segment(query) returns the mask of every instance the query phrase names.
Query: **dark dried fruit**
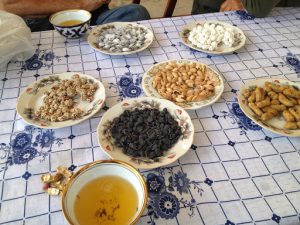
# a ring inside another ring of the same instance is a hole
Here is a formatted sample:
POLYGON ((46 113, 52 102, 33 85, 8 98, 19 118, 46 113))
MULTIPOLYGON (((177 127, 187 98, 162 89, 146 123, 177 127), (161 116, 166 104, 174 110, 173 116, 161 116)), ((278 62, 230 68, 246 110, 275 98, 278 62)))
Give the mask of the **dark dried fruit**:
POLYGON ((177 121, 171 115, 165 107, 162 111, 155 109, 135 109, 131 111, 127 110, 123 112, 120 116, 114 119, 110 132, 115 141, 116 146, 122 148, 123 152, 128 155, 134 157, 141 157, 151 159, 155 159, 161 156, 176 143, 182 134, 182 133, 177 121))

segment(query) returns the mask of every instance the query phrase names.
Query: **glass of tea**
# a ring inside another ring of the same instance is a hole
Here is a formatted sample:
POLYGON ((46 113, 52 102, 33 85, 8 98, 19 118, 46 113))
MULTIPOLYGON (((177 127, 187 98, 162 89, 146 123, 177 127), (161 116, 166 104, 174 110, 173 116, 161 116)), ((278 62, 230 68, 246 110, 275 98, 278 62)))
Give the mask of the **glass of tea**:
POLYGON ((132 166, 124 162, 116 160, 104 160, 102 161, 96 161, 83 167, 76 173, 73 176, 63 192, 62 199, 62 207, 65 217, 70 224, 75 225, 97 225, 101 224, 110 225, 124 225, 135 224, 142 214, 145 208, 147 201, 147 190, 145 182, 140 173, 132 166))
POLYGON ((90 26, 91 13, 85 10, 74 9, 72 10, 66 10, 58 12, 50 16, 49 21, 60 34, 68 38, 78 38, 85 34, 88 30, 90 26))

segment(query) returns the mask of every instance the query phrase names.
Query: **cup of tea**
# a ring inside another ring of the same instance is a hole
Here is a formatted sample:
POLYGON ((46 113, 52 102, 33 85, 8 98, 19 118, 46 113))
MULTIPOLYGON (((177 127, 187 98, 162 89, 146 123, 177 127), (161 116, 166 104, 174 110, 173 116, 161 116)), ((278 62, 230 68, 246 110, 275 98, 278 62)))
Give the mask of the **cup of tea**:
POLYGON ((58 12, 50 16, 49 20, 50 22, 59 33, 63 36, 74 39, 74 38, 78 38, 80 37, 87 32, 90 26, 90 21, 92 16, 91 13, 85 10, 75 9, 71 9, 73 10, 66 10, 58 12))
POLYGON ((96 161, 83 167, 73 175, 63 192, 62 199, 62 207, 65 218, 71 225, 83 225, 87 224, 91 225, 106 224, 115 224, 122 225, 135 224, 142 214, 145 208, 148 196, 147 191, 146 184, 141 174, 132 166, 124 162, 116 160, 104 160, 102 161, 96 161))

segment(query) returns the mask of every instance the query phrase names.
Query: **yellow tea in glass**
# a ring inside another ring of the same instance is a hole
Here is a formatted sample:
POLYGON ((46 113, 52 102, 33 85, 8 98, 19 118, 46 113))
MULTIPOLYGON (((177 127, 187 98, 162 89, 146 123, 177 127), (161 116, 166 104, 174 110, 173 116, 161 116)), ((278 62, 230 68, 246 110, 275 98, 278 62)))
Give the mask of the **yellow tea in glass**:
POLYGON ((138 210, 138 196, 134 187, 126 180, 118 176, 107 175, 93 180, 88 183, 80 190, 76 196, 74 208, 75 215, 79 224, 98 225, 128 225, 138 210))

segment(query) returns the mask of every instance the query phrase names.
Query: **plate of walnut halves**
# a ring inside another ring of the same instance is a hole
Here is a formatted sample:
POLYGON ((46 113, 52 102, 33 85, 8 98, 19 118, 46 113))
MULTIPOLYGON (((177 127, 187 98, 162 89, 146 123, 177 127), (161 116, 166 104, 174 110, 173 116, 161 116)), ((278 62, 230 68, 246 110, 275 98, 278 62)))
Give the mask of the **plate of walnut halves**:
POLYGON ((105 100, 105 89, 102 83, 98 80, 91 76, 73 72, 65 72, 67 73, 56 74, 44 77, 29 85, 21 94, 18 99, 17 106, 17 111, 24 121, 29 124, 40 128, 53 129, 71 126, 75 125, 91 117, 99 111, 103 105, 105 100))
POLYGON ((240 90, 238 94, 238 100, 241 110, 256 123, 262 127, 275 133, 285 136, 300 136, 300 85, 284 79, 266 78, 268 79, 260 79, 248 81, 240 90))

